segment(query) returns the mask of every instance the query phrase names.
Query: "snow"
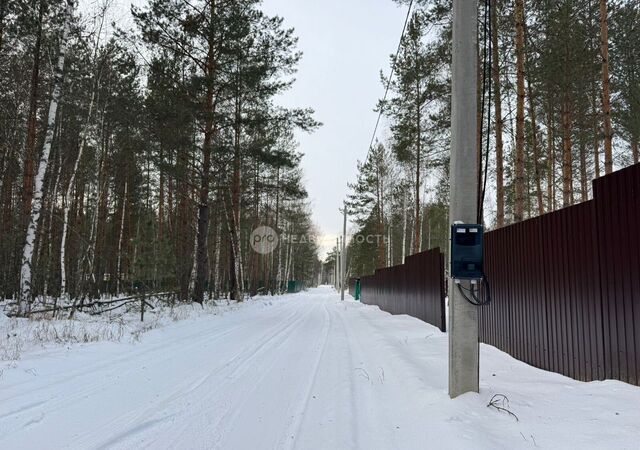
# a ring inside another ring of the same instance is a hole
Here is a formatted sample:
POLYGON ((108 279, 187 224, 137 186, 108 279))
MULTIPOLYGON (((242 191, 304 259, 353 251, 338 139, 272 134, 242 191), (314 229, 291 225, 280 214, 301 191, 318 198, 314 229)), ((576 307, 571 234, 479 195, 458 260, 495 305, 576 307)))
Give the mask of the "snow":
POLYGON ((2 363, 0 379, 0 449, 88 449, 176 448, 185 449, 317 449, 530 448, 636 448, 640 438, 640 388, 615 381, 583 383, 528 366, 489 346, 481 346, 481 392, 450 400, 447 393, 447 336, 435 328, 409 316, 394 316, 351 300, 340 302, 338 295, 328 286, 302 293, 248 302, 223 315, 206 314, 168 322, 144 334, 138 342, 127 341, 53 345, 23 351, 20 360, 2 363), (519 419, 487 405, 494 394, 505 394, 510 400, 508 407, 519 419))

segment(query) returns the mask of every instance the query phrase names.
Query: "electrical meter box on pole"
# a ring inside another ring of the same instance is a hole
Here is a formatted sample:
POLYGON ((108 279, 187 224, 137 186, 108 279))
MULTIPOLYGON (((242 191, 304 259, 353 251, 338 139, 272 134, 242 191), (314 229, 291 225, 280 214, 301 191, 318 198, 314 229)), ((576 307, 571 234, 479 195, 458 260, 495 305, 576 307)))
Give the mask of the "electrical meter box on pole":
POLYGON ((483 257, 483 246, 484 230, 482 225, 474 224, 453 224, 451 231, 451 277, 456 280, 480 280, 484 278, 483 257))

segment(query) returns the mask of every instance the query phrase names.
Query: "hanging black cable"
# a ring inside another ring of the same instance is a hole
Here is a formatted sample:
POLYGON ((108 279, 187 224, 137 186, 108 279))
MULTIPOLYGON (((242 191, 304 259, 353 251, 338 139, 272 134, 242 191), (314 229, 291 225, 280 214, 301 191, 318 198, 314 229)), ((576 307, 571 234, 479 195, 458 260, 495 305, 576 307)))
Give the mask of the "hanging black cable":
POLYGON ((383 99, 371 139, 365 160, 365 165, 373 146, 383 111, 383 106, 386 101, 392 80, 395 73, 397 59, 402 47, 402 41, 404 37, 410 17, 414 0, 411 0, 408 9, 400 38, 396 52, 393 60, 389 78, 388 77, 383 99))
POLYGON ((458 289, 460 293, 466 301, 475 306, 488 306, 491 302, 491 297, 490 286, 485 276, 480 282, 482 287, 482 291, 479 286, 476 292, 476 284, 471 284, 471 288, 464 287, 461 283, 457 283, 458 289))
MULTIPOLYGON (((478 181, 481 187, 478 193, 477 216, 477 223, 483 223, 483 214, 488 172, 490 146, 491 116, 490 112, 492 95, 492 82, 491 75, 487 76, 487 72, 492 70, 492 33, 491 12, 492 14, 491 0, 485 0, 484 5, 483 32, 483 60, 482 83, 482 96, 480 112, 480 149, 478 149, 481 153, 486 138, 486 149, 484 153, 484 160, 483 167, 479 172, 480 179, 478 181), (488 109, 487 115, 487 125, 486 134, 484 133, 485 109, 488 109)), ((483 158, 479 158, 481 162, 483 158)))
MULTIPOLYGON (((492 76, 488 76, 488 109, 487 120, 486 143, 484 173, 484 178, 482 190, 481 207, 481 213, 483 213, 488 175, 488 170, 490 150, 491 120, 492 82, 492 76)), ((493 14, 492 7, 492 0, 486 0, 487 17, 488 27, 488 35, 487 39, 488 43, 488 69, 491 74, 493 69, 493 43, 492 39, 493 33, 491 15, 493 14)), ((483 216, 481 216, 479 223, 482 223, 483 216)))

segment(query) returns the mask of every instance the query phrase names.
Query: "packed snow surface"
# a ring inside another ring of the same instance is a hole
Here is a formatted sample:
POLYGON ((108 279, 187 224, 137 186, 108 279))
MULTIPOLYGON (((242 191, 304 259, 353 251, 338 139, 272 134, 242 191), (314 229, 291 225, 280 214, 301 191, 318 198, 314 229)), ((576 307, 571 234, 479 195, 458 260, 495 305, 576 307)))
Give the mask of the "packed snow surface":
POLYGON ((190 318, 147 332, 139 342, 104 342, 51 346, 26 352, 17 362, 2 362, 0 380, 0 449, 365 449, 586 448, 637 449, 640 441, 640 388, 614 381, 583 383, 533 368, 489 346, 481 347, 481 392, 450 400, 447 393, 447 335, 415 318, 391 315, 351 300, 341 302, 332 288, 322 287, 304 293, 249 302, 226 314, 190 318), (504 394, 510 401, 499 403, 518 417, 486 405, 495 394, 504 394))

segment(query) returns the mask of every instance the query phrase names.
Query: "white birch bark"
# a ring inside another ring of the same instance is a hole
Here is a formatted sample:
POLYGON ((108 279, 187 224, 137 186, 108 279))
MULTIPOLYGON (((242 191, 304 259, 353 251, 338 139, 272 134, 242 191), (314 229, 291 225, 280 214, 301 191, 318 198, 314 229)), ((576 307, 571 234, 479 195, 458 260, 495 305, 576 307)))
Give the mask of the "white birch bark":
POLYGON ((236 226, 236 257, 236 263, 238 278, 238 284, 240 293, 243 297, 245 291, 244 280, 244 271, 242 249, 241 243, 240 222, 236 226))
POLYGON ((282 282, 282 250, 284 243, 281 239, 278 245, 277 265, 276 278, 276 283, 275 292, 279 294, 281 290, 282 282))
POLYGON ((407 218, 406 197, 406 193, 403 193, 403 221, 402 244, 402 261, 400 262, 404 263, 404 260, 406 256, 406 244, 407 222, 407 218))
MULTIPOLYGON (((421 204, 420 217, 421 217, 420 224, 420 231, 419 235, 420 237, 420 241, 418 244, 420 253, 421 252, 425 250, 423 246, 423 229, 425 221, 425 209, 421 204)), ((426 199, 426 195, 422 197, 426 199)))
POLYGON ((25 315, 29 310, 32 297, 32 265, 34 245, 37 227, 42 210, 44 178, 47 170, 54 134, 58 105, 61 97, 64 69, 65 56, 67 51, 70 22, 73 11, 73 0, 67 0, 65 16, 56 69, 54 76, 54 84, 49 109, 47 127, 43 148, 35 180, 34 194, 32 199, 30 217, 28 225, 21 264, 20 279, 20 297, 18 301, 18 315, 25 315))
POLYGON ((393 264, 393 256, 392 235, 392 231, 393 227, 391 223, 390 223, 388 227, 388 242, 387 263, 387 267, 391 267, 393 264))
POLYGON ((122 254, 122 249, 126 208, 127 200, 128 186, 128 182, 125 182, 124 188, 123 203, 118 244, 117 265, 117 271, 116 275, 117 277, 117 281, 116 294, 120 295, 121 268, 122 254))
POLYGON ((57 200, 58 192, 58 186, 62 171, 62 154, 60 151, 59 160, 59 169, 57 172, 56 179, 54 184, 49 215, 49 224, 47 232, 48 251, 47 254, 47 273, 44 278, 44 284, 43 293, 46 299, 48 291, 48 272, 51 264, 52 248, 52 227, 53 217, 55 209, 55 204, 57 200))
MULTIPOLYGON (((74 166, 65 195, 65 203, 63 215, 63 225, 60 252, 61 290, 60 296, 64 299, 67 295, 66 262, 66 244, 68 235, 69 215, 72 199, 73 189, 80 162, 82 158, 87 139, 88 129, 90 125, 95 102, 96 93, 101 75, 101 69, 98 74, 92 90, 86 121, 80 132, 80 143, 74 166)), ((107 10, 109 6, 108 2, 101 7, 100 22, 93 50, 93 66, 97 68, 97 57, 101 35, 107 10)))
POLYGON ((289 240, 289 244, 288 242, 289 247, 287 250, 284 275, 285 289, 285 293, 288 288, 288 282, 290 279, 290 270, 292 251, 293 246, 291 242, 291 240, 289 240))
POLYGON ((103 182, 101 183, 105 149, 103 148, 97 165, 96 182, 95 192, 93 201, 94 205, 94 210, 91 225, 88 250, 87 253, 87 271, 88 275, 93 281, 95 283, 94 265, 95 261, 95 250, 97 243, 97 231, 99 214, 100 202, 103 190, 106 190, 105 195, 108 195, 108 183, 103 182))
MULTIPOLYGON (((197 255, 198 237, 198 231, 196 226, 196 231, 194 235, 193 256, 194 254, 193 262, 190 273, 189 290, 191 292, 193 292, 194 288, 196 275, 197 271, 197 257, 194 255, 197 255)), ((196 218, 195 220, 197 224, 197 211, 196 214, 196 218)))
POLYGON ((219 285, 220 279, 219 274, 221 246, 221 220, 218 220, 216 231, 215 250, 213 274, 214 280, 214 298, 217 300, 219 297, 219 291, 220 293, 219 285))
MULTIPOLYGON (((234 257, 234 265, 233 269, 236 278, 235 295, 237 301, 242 301, 243 291, 243 285, 241 279, 243 277, 241 260, 239 238, 240 234, 238 230, 239 224, 235 224, 235 216, 232 210, 227 205, 226 199, 224 203, 227 228, 231 242, 231 251, 234 257)), ((230 194, 229 199, 231 204, 231 196, 230 194)))

